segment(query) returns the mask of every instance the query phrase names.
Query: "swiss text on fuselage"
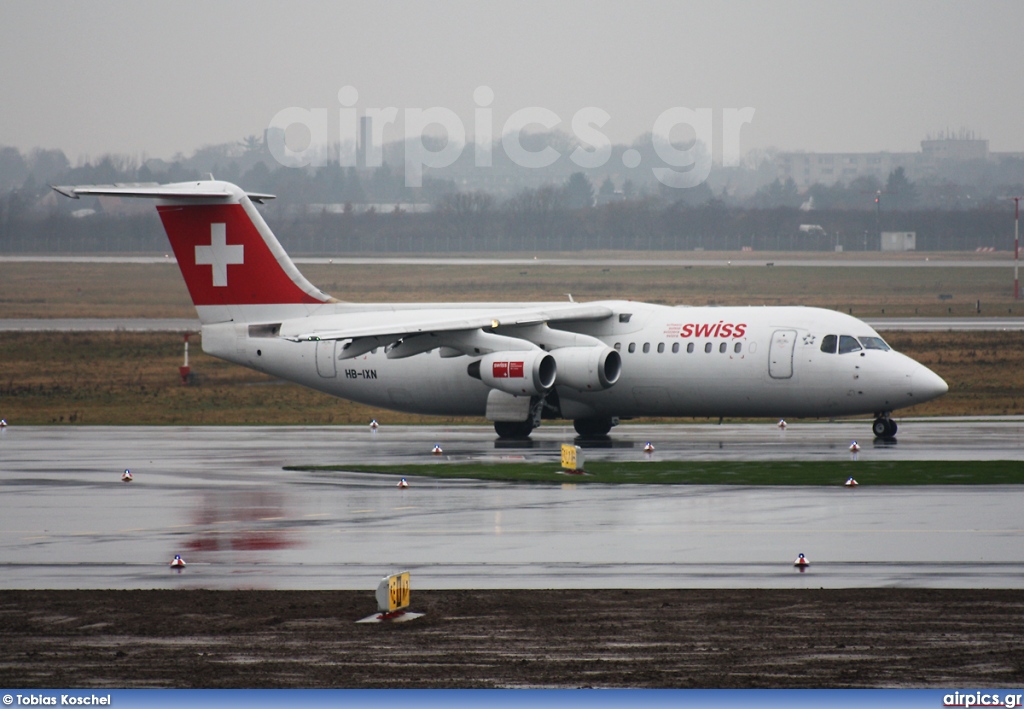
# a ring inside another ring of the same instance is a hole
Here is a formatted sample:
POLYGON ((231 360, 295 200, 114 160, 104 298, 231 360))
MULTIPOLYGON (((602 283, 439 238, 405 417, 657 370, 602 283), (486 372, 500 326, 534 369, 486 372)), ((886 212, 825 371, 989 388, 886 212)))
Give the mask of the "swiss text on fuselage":
POLYGON ((723 321, 715 323, 705 323, 695 324, 689 323, 682 325, 679 334, 681 338, 698 337, 711 337, 740 338, 745 336, 747 323, 727 323, 723 321))

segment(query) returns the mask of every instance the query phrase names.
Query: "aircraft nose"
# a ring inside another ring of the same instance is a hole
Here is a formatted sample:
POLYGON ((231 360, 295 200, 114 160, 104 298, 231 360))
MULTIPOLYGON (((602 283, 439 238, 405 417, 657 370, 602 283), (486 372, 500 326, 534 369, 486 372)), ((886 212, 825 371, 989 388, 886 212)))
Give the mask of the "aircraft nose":
POLYGON ((913 374, 911 378, 911 390, 914 401, 919 403, 931 400, 948 393, 948 385, 941 377, 931 370, 924 366, 920 366, 913 374))

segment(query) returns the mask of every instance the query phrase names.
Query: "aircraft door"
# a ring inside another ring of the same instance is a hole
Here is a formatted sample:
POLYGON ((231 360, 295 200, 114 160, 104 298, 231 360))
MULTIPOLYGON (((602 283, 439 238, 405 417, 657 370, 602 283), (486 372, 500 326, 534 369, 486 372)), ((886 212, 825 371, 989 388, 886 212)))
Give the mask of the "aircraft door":
POLYGON ((796 330, 776 330, 772 336, 769 354, 769 376, 774 379, 788 379, 793 377, 793 362, 795 345, 797 334, 796 330))
POLYGON ((337 375, 336 356, 335 356, 337 341, 333 340, 322 340, 316 342, 316 365, 318 374, 322 378, 335 378, 337 375))

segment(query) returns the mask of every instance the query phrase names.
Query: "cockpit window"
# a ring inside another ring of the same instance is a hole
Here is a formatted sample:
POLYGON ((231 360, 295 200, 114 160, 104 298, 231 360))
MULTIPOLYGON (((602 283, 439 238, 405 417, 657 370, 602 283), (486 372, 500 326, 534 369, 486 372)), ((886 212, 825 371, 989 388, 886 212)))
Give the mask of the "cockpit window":
POLYGON ((887 351, 891 349, 880 337, 870 337, 860 336, 859 340, 865 349, 873 349, 887 351))
POLYGON ((834 354, 836 353, 838 338, 836 335, 825 335, 822 339, 820 350, 825 353, 834 354))
POLYGON ((858 340, 854 337, 846 335, 841 335, 839 338, 839 354, 843 354, 860 351, 862 348, 858 340))

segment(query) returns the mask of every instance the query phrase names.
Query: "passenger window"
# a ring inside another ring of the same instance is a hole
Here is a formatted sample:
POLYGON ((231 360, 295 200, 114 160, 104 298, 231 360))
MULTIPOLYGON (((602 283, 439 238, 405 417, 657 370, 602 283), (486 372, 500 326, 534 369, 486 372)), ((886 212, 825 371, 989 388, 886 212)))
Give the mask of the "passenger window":
POLYGON ((636 344, 631 342, 628 347, 628 352, 633 354, 636 350, 636 344))
POLYGON ((725 342, 721 342, 719 348, 719 352, 722 353, 726 353, 727 349, 727 343, 725 342))
POLYGON ((673 343, 672 350, 673 353, 678 353, 680 350, 680 345, 677 341, 676 343, 673 343))
POLYGON ((705 353, 710 353, 712 352, 713 344, 709 342, 705 344, 705 353))
POLYGON ((659 343, 657 349, 658 353, 663 353, 665 350, 665 345, 662 341, 662 343, 659 343))
POLYGON ((643 352, 645 353, 649 353, 650 351, 650 343, 644 343, 643 348, 643 352))
POLYGON ((738 354, 741 352, 742 348, 742 343, 738 342, 734 344, 734 353, 738 354))
POLYGON ((820 349, 823 353, 835 354, 837 346, 838 339, 836 335, 830 335, 823 337, 820 349))
POLYGON ((695 348, 694 344, 695 343, 691 342, 687 344, 687 353, 693 353, 695 348))
POLYGON ((617 351, 621 351, 621 344, 620 342, 616 342, 614 345, 614 349, 617 351))
POLYGON ((857 339, 851 336, 843 335, 839 339, 839 354, 843 354, 860 351, 862 348, 857 339))

